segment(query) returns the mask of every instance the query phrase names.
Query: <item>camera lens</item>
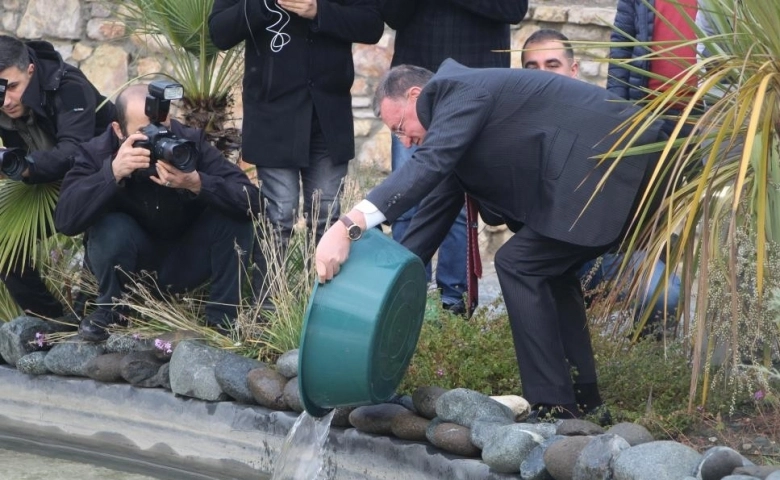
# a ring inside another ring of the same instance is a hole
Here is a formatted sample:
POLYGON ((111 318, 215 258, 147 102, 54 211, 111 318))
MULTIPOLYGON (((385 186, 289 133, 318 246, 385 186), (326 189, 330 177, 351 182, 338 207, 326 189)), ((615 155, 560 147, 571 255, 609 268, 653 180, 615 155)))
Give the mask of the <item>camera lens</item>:
POLYGON ((194 143, 186 140, 165 138, 160 140, 155 146, 155 155, 172 165, 183 172, 193 172, 196 168, 196 164, 195 157, 196 153, 194 143))
POLYGON ((0 150, 0 171, 10 179, 18 181, 22 179, 22 175, 27 165, 22 153, 17 149, 9 149, 5 150, 0 150))

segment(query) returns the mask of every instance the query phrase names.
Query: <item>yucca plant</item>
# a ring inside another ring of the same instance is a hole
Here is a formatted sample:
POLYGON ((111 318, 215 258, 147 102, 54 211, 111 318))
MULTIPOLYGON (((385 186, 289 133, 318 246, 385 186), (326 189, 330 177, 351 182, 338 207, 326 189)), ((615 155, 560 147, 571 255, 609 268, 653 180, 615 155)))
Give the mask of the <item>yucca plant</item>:
POLYGON ((243 74, 243 47, 237 47, 222 53, 211 41, 208 30, 208 19, 214 0, 130 0, 115 3, 122 6, 118 9, 118 15, 134 33, 148 35, 149 40, 156 43, 162 53, 173 67, 173 72, 165 72, 182 84, 184 90, 183 109, 184 123, 194 127, 203 128, 208 133, 221 132, 229 115, 229 108, 232 102, 231 89, 240 82, 243 74))
MULTIPOLYGON (((682 265, 684 296, 681 312, 694 312, 694 331, 690 332, 693 371, 689 409, 698 397, 697 386, 716 338, 710 333, 721 330, 712 323, 720 319, 729 325, 724 339, 731 350, 722 372, 737 375, 745 352, 745 326, 740 324, 747 298, 753 298, 761 310, 767 287, 779 285, 780 273, 767 267, 770 247, 780 243, 780 192, 778 155, 780 116, 780 41, 776 33, 780 27, 780 3, 761 0, 699 0, 700 14, 705 16, 714 31, 706 32, 687 17, 698 37, 688 44, 698 43, 706 49, 706 55, 685 71, 684 78, 668 82, 671 88, 665 91, 648 91, 650 100, 630 122, 624 136, 629 142, 672 107, 682 102, 688 105, 677 120, 677 127, 668 142, 652 146, 632 147, 633 151, 656 149, 662 150, 661 159, 643 196, 643 201, 635 220, 638 227, 623 243, 627 250, 645 249, 652 261, 665 253, 671 265, 682 265), (708 289, 712 267, 719 264, 724 266, 727 302, 714 312, 708 289), (754 274, 748 283, 739 267, 746 252, 754 252, 754 274), (664 198, 658 211, 650 212, 648 198, 660 193, 664 198), (699 89, 692 92, 685 90, 685 78, 698 77, 699 89), (686 138, 678 136, 684 122, 693 125, 693 134, 686 138), (675 231, 681 240, 673 247, 669 241, 675 231)), ((666 58, 675 45, 646 42, 648 60, 666 58)), ((765 350, 777 346, 777 328, 762 330, 765 350)), ((653 262, 647 262, 640 277, 633 282, 634 288, 649 276, 653 262)), ((608 60, 634 70, 625 60, 608 60)), ((699 401, 706 403, 708 380, 699 401)), ((618 158, 630 150, 614 151, 618 158)))

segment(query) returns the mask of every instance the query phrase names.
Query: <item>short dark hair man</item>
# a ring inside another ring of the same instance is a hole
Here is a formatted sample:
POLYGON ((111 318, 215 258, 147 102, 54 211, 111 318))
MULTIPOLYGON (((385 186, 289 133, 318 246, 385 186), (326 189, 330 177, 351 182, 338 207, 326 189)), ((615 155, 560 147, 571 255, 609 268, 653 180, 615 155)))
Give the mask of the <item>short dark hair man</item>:
MULTIPOLYGON (((89 140, 104 130, 115 117, 114 105, 103 97, 79 69, 66 63, 49 42, 31 41, 25 43, 11 36, 0 35, 0 78, 7 80, 4 102, 0 111, 0 137, 5 148, 21 148, 26 154, 27 165, 16 179, 32 184, 61 180, 73 164, 73 155, 79 143, 89 140)), ((16 263, 10 271, 2 270, 0 276, 12 297, 23 310, 44 317, 55 318, 63 315, 63 306, 47 289, 37 270, 28 264, 16 263)))
MULTIPOLYGON (((636 111, 601 88, 549 72, 509 69, 470 69, 448 59, 431 79, 429 71, 404 65, 391 69, 378 85, 374 101, 383 122, 395 132, 399 131, 422 145, 410 162, 394 172, 346 215, 362 229, 395 218, 444 182, 456 182, 450 202, 460 202, 464 190, 516 232, 496 253, 495 265, 511 324, 524 395, 540 415, 549 410, 561 417, 582 415, 578 405, 587 405, 588 411, 601 405, 577 266, 613 247, 622 237, 630 224, 637 197, 657 162, 657 153, 623 157, 618 164, 606 161, 600 165, 593 157, 606 153, 620 136, 614 131, 636 111), (572 381, 570 368, 577 368, 577 386, 572 381), (603 185, 598 185, 610 168, 614 168, 603 185)), ((349 255, 350 242, 344 223, 340 220, 326 232, 317 248, 316 265, 320 281, 330 280, 349 255)), ((647 144, 663 138, 656 123, 636 143, 647 144)))
POLYGON ((169 121, 170 131, 179 138, 194 142, 196 148, 194 171, 185 172, 162 160, 151 165, 149 149, 134 144, 148 139, 140 130, 151 122, 145 113, 146 86, 134 85, 124 90, 117 98, 118 121, 102 134, 79 148, 74 166, 63 181, 60 200, 55 211, 55 225, 60 232, 70 236, 86 232, 89 266, 98 280, 98 308, 81 322, 78 334, 88 341, 100 341, 108 337, 107 326, 124 323, 123 309, 114 302, 124 291, 124 272, 157 271, 158 284, 174 291, 189 290, 211 279, 209 303, 205 307, 207 325, 220 329, 228 328, 235 318, 240 296, 240 279, 253 238, 252 216, 259 211, 259 192, 237 165, 228 162, 217 149, 208 143, 202 131, 186 127, 174 120, 169 121))

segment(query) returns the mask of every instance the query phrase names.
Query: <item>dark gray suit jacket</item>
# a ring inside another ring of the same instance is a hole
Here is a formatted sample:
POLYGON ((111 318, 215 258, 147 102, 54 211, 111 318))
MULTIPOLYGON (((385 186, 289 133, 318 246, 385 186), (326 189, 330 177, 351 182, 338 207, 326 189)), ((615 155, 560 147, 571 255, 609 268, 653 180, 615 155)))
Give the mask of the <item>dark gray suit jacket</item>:
MULTIPOLYGON (((585 209, 599 181, 614 162, 608 161, 600 166, 594 157, 607 152, 619 137, 613 131, 636 110, 601 88, 556 74, 532 70, 500 69, 470 69, 448 59, 423 90, 417 102, 417 114, 427 133, 423 143, 409 161, 368 194, 368 198, 391 222, 443 183, 457 181, 463 190, 452 188, 448 201, 462 205, 462 191, 470 194, 482 205, 510 225, 526 225, 541 235, 582 246, 600 246, 613 243, 623 232, 638 193, 657 160, 657 153, 624 157, 615 167, 602 189, 585 209)), ((660 124, 646 131, 638 144, 652 143, 660 138, 660 124)))

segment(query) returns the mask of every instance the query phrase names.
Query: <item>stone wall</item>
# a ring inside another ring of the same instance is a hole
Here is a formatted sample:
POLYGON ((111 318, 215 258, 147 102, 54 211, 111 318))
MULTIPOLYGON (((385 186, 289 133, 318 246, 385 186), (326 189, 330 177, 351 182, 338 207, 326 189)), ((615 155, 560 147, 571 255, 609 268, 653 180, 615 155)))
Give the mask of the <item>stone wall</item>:
MULTIPOLYGON (((104 0, 0 0, 2 4, 0 15, 0 33, 13 35, 23 39, 44 39, 50 41, 70 64, 79 66, 102 93, 111 95, 130 79, 136 76, 166 70, 165 61, 156 45, 138 36, 131 35, 123 25, 111 16, 111 6, 121 2, 104 0)), ((376 164, 384 170, 389 169, 389 130, 375 118, 370 108, 370 96, 377 78, 389 66, 393 51, 394 32, 388 28, 377 45, 355 45, 354 50, 356 77, 352 90, 356 141, 356 156, 360 162, 376 164)), ((607 41, 609 37, 609 26, 614 18, 616 0, 532 0, 526 20, 512 28, 512 49, 519 49, 527 37, 538 28, 554 28, 562 31, 574 41, 607 41)), ((586 50, 578 49, 576 55, 580 63, 581 76, 584 80, 603 85, 606 77, 606 63, 595 61, 599 57, 605 57, 608 51, 606 47, 586 50)), ((236 124, 240 127, 241 111, 240 94, 236 96, 236 124)), ((519 52, 512 53, 512 67, 519 67, 519 52)))

